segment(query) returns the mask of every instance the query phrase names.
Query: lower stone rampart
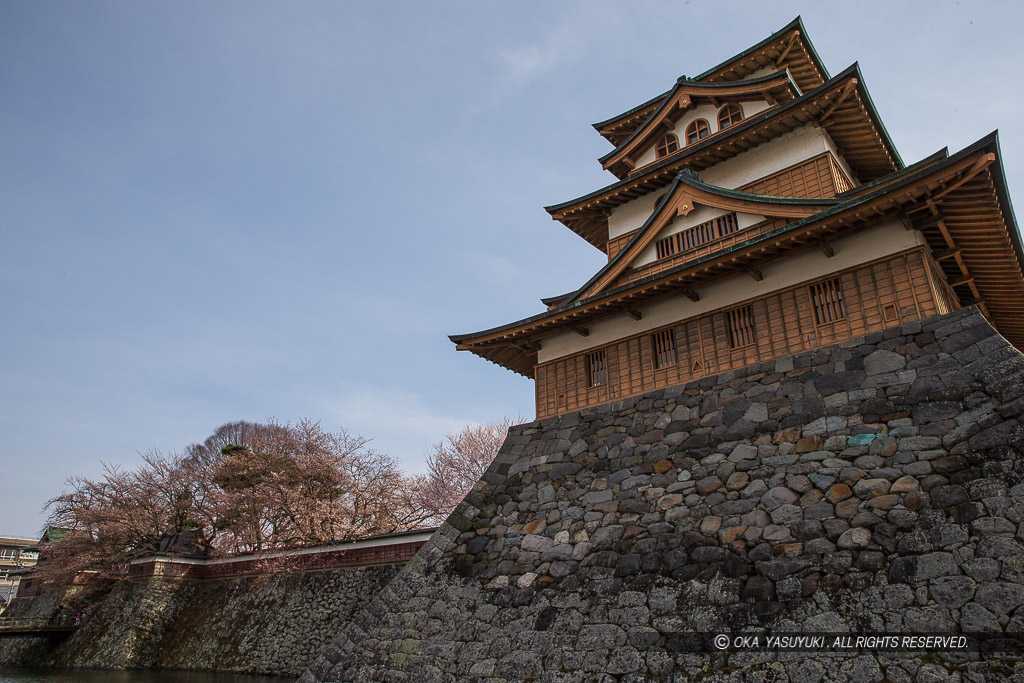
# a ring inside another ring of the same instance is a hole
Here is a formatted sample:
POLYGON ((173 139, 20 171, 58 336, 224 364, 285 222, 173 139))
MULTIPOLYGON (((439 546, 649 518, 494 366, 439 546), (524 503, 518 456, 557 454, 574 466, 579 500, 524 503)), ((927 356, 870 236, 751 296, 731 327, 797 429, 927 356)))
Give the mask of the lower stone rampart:
POLYGON ((1019 656, 927 652, 765 653, 709 650, 694 645, 691 633, 942 632, 1024 632, 1024 358, 993 330, 974 308, 830 347, 604 406, 515 427, 483 479, 411 562, 363 608, 301 677, 300 682, 519 680, 574 681, 735 680, 995 680, 1024 677, 1019 656))
POLYGON ((81 667, 106 669, 153 668, 205 670, 297 676, 347 622, 355 610, 365 605, 402 567, 398 564, 200 580, 184 578, 153 576, 117 582, 106 594, 88 593, 88 587, 75 586, 62 594, 48 590, 35 597, 17 599, 5 616, 50 616, 61 602, 74 614, 81 605, 95 605, 93 612, 81 628, 61 643, 35 637, 0 639, 0 665, 81 667))

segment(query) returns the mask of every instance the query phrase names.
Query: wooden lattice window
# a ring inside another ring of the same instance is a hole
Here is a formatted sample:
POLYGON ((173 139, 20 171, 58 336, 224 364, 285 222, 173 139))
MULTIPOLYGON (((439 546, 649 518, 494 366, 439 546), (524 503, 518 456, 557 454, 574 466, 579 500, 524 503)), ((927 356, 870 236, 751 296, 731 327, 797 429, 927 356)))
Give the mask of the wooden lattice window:
POLYGON ((666 237, 656 242, 656 251, 658 259, 666 258, 680 252, 691 249, 739 230, 736 213, 729 213, 714 219, 704 222, 684 231, 666 237))
POLYGON ((709 136, 710 134, 710 128, 708 122, 704 119, 696 119, 687 126, 685 135, 686 135, 687 146, 693 144, 709 136))
POLYGON ((730 348, 735 349, 746 347, 755 343, 754 317, 751 304, 727 311, 728 331, 730 348))
POLYGON ((654 370, 676 365, 676 352, 674 334, 673 329, 667 329, 656 333, 651 336, 651 342, 653 353, 654 370))
POLYGON ((656 255, 659 260, 673 255, 679 251, 677 238, 680 233, 676 233, 665 238, 661 239, 656 242, 656 255))
POLYGON ((718 116, 719 130, 724 130, 740 122, 743 117, 743 113, 741 107, 736 103, 724 105, 719 111, 718 116))
POLYGON ((608 377, 607 371, 606 350, 602 349, 587 354, 586 359, 588 387, 597 387, 606 385, 608 377))
POLYGON ((668 133, 663 137, 661 138, 656 146, 656 158, 662 158, 678 150, 679 148, 679 142, 677 136, 673 133, 668 133))
POLYGON ((839 280, 833 279, 813 284, 809 288, 816 325, 824 325, 846 317, 845 307, 839 280))
POLYGON ((719 238, 738 230, 738 223, 736 213, 730 213, 719 217, 716 220, 716 225, 719 238))

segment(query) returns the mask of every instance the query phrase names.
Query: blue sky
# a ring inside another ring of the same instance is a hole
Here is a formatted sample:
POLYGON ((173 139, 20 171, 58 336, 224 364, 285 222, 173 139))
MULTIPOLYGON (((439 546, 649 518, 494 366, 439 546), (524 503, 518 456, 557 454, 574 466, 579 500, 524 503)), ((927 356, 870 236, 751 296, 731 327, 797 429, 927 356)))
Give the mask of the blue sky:
POLYGON ((182 449, 227 421, 312 418, 366 436, 412 471, 420 470, 429 444, 465 424, 533 413, 532 382, 454 348, 445 335, 487 328, 542 311, 538 298, 574 289, 602 265, 602 254, 548 217, 541 207, 573 198, 612 181, 595 160, 610 148, 589 126, 666 90, 679 74, 695 75, 781 28, 798 14, 832 74, 857 61, 892 138, 908 164, 946 145, 955 151, 998 127, 1011 194, 1022 203, 1024 144, 1019 76, 1024 72, 1024 53, 1018 46, 1024 11, 1018 3, 929 3, 927 11, 899 3, 586 2, 106 2, 72 3, 0 1, 0 6, 0 375, 0 533, 34 536, 44 523, 40 509, 71 474, 96 475, 101 461, 134 465, 140 451, 182 449))

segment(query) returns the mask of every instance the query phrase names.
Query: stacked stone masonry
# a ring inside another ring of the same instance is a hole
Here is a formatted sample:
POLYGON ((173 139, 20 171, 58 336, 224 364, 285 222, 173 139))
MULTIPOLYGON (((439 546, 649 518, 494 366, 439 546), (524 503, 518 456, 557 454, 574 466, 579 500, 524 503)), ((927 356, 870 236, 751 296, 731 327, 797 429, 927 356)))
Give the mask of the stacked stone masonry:
POLYGON ((0 665, 78 667, 106 669, 147 668, 206 670, 297 676, 349 620, 352 613, 366 604, 374 593, 395 576, 401 565, 385 565, 202 580, 154 576, 119 582, 111 588, 75 586, 62 593, 47 590, 35 597, 16 600, 5 616, 51 616, 60 602, 73 612, 91 605, 92 616, 69 639, 57 641, 34 637, 0 639, 0 665))
POLYGON ((973 308, 887 330, 841 344, 514 428, 489 471, 418 555, 355 617, 301 677, 301 683, 340 681, 457 681, 864 680, 915 681, 1024 679, 1024 665, 1014 657, 972 654, 865 652, 818 654, 696 651, 686 634, 723 632, 1024 632, 1024 359, 973 308))

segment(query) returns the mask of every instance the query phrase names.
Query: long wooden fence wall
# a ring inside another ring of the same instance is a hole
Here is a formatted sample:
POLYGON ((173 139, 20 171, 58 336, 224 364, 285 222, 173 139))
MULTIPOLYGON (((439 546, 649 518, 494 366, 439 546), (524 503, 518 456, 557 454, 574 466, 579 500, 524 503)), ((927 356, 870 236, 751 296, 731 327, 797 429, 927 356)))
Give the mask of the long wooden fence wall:
POLYGON ((569 412, 765 361, 836 343, 882 329, 945 312, 955 299, 930 268, 931 257, 919 248, 821 278, 697 317, 636 335, 605 346, 538 365, 535 370, 537 411, 538 418, 569 412), (675 343, 675 362, 665 366, 664 340, 653 337, 670 329, 675 343), (604 370, 595 378, 604 382, 594 387, 594 367, 604 370), (655 354, 652 346, 657 342, 661 353, 655 354), (839 303, 830 299, 838 291, 839 303))

